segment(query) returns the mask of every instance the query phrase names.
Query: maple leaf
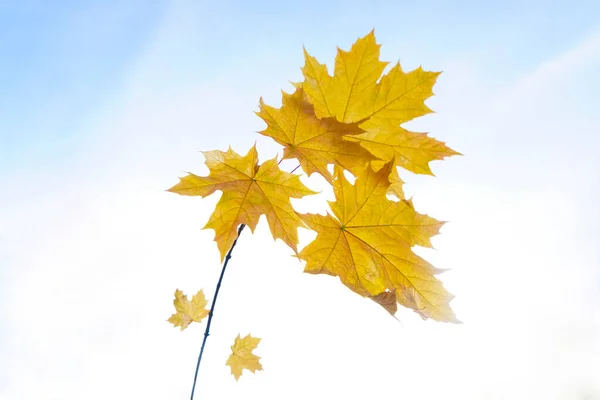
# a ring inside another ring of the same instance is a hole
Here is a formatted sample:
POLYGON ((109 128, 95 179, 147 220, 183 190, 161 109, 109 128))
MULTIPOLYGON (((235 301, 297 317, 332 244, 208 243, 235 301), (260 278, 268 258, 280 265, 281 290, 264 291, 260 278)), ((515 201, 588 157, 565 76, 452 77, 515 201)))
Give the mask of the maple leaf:
POLYGON ((366 149, 376 157, 386 162, 395 159, 398 165, 414 173, 433 175, 428 162, 459 154, 443 143, 422 133, 414 133, 400 127, 399 125, 432 112, 424 102, 434 94, 432 89, 440 73, 425 71, 420 67, 405 74, 398 62, 386 75, 380 76, 388 63, 379 61, 380 45, 376 44, 373 30, 368 35, 357 40, 349 52, 339 49, 335 62, 334 75, 330 76, 325 65, 321 64, 305 50, 305 65, 302 70, 305 78, 302 87, 314 108, 315 113, 319 118, 334 117, 340 122, 357 124, 365 132, 351 136, 345 136, 344 140, 360 143, 366 149))
POLYGON ((173 303, 177 312, 168 319, 168 322, 172 323, 175 327, 180 326, 180 330, 182 331, 188 327, 193 322, 200 322, 209 314, 209 310, 206 309, 207 303, 202 289, 200 290, 193 296, 190 302, 187 297, 181 290, 177 289, 175 292, 175 298, 173 303))
POLYGON ((253 232, 261 215, 265 215, 274 239, 280 238, 296 252, 298 241, 297 228, 303 225, 301 220, 294 211, 289 198, 299 198, 316 193, 303 185, 298 176, 279 169, 276 158, 265 161, 262 165, 258 166, 258 154, 254 145, 244 157, 230 149, 226 153, 218 150, 203 152, 210 172, 206 177, 189 174, 181 179, 178 184, 168 190, 183 195, 206 197, 219 189, 223 193, 212 215, 203 229, 213 229, 222 260, 237 237, 237 228, 242 223, 248 225, 253 232))
MULTIPOLYGON (((329 203, 333 215, 299 214, 307 225, 317 232, 317 237, 300 252, 299 257, 306 261, 305 272, 318 274, 323 273, 339 277, 343 284, 362 296, 369 297, 377 296, 388 289, 402 292, 410 288, 414 288, 414 302, 421 306, 420 313, 426 317, 445 322, 458 322, 449 304, 453 296, 445 290, 442 284, 434 275, 442 272, 414 253, 411 246, 431 247, 430 238, 438 233, 443 223, 425 215, 418 214, 410 200, 392 201, 386 197, 390 183, 389 176, 393 163, 389 162, 377 172, 368 167, 356 177, 355 185, 350 184, 339 167, 335 169, 334 190, 336 201, 329 203)), ((398 302, 406 307, 408 302, 398 302)))
POLYGON ((233 375, 237 381, 242 374, 243 369, 246 369, 254 373, 262 370, 262 366, 260 363, 260 357, 253 354, 252 353, 259 343, 261 339, 252 337, 250 334, 241 339, 239 333, 231 347, 232 353, 226 361, 226 365, 230 367, 232 375, 233 375))
POLYGON ((307 100, 302 89, 298 88, 292 95, 282 92, 282 107, 278 109, 267 105, 260 98, 260 111, 255 113, 267 123, 267 128, 259 133, 272 138, 281 145, 285 146, 283 158, 288 159, 294 158, 298 160, 301 167, 309 176, 315 172, 320 174, 331 183, 332 175, 326 167, 330 164, 336 164, 351 172, 362 170, 367 162, 376 159, 373 155, 359 144, 343 140, 345 135, 359 134, 365 132, 355 124, 346 124, 338 122, 335 118, 317 118, 313 107, 307 100))
POLYGON ((404 72, 398 62, 384 77, 380 77, 388 63, 379 61, 380 45, 376 44, 374 30, 367 35, 357 40, 349 52, 338 49, 333 77, 329 75, 326 66, 320 63, 305 50, 305 66, 301 69, 305 78, 303 87, 310 101, 315 107, 315 113, 319 118, 334 117, 340 122, 351 123, 369 119, 376 125, 382 120, 389 121, 397 125, 432 112, 423 102, 433 94, 432 88, 440 72, 426 72, 420 67, 408 73, 404 72))

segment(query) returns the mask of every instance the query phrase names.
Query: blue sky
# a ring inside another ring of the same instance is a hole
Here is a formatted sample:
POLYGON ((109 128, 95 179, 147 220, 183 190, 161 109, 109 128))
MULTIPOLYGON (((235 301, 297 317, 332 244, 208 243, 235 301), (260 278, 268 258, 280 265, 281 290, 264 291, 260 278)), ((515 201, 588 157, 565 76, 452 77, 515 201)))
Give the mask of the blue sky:
MULTIPOLYGON (((252 52, 279 54, 300 59, 298 47, 303 44, 317 53, 327 50, 322 38, 345 46, 372 28, 403 51, 404 58, 425 64, 466 57, 476 60, 478 66, 494 77, 492 84, 501 84, 530 69, 550 55, 564 51, 597 29, 598 2, 535 1, 519 2, 436 1, 420 3, 373 1, 303 2, 301 7, 278 1, 262 2, 219 2, 219 6, 198 3, 182 6, 180 33, 170 47, 163 65, 182 79, 210 79, 240 67, 252 52)), ((0 45, 3 54, 1 107, 5 115, 0 126, 3 141, 10 146, 2 161, 16 165, 27 162, 23 154, 40 154, 62 158, 64 149, 77 140, 75 132, 86 116, 112 99, 122 86, 127 73, 155 36, 164 21, 169 7, 165 2, 87 2, 63 1, 51 4, 38 1, 4 2, 0 5, 2 13, 2 33, 0 45)))
MULTIPOLYGON (((204 3, 189 4, 179 17, 184 25, 166 53, 165 68, 182 79, 210 79, 247 65, 248 53, 286 55, 277 59, 302 59, 298 49, 303 43, 317 54, 329 50, 322 38, 330 38, 328 42, 346 45, 372 28, 402 51, 403 57, 414 63, 432 64, 467 56, 494 78, 490 84, 500 85, 533 67, 553 54, 561 53, 595 31, 600 7, 595 1, 536 1, 516 2, 494 1, 364 2, 355 1, 303 2, 301 7, 278 1, 246 2, 223 1, 218 7, 204 3)), ((62 158, 78 137, 75 133, 88 115, 114 98, 139 55, 143 53, 162 25, 169 8, 166 2, 88 2, 62 1, 51 4, 39 1, 4 1, 1 6, 2 22, 0 48, 3 54, 1 108, 6 116, 1 119, 0 132, 9 149, 3 156, 3 163, 9 162, 11 167, 23 163, 34 154, 62 158)))
POLYGON ((453 303, 465 325, 454 327, 424 323, 409 313, 400 314, 401 326, 326 278, 302 275, 280 241, 274 245, 265 226, 239 243, 239 258, 253 265, 234 265, 226 288, 255 301, 241 305, 234 295, 223 297, 204 366, 202 394, 211 398, 272 398, 284 392, 291 398, 390 394, 395 389, 409 399, 437 399, 442 392, 447 399, 549 399, 600 398, 600 357, 599 232, 600 166, 594 151, 600 144, 597 107, 600 87, 600 4, 595 1, 427 1, 234 2, 160 1, 48 2, 0 1, 0 271, 0 400, 106 398, 116 387, 123 396, 137 394, 149 399, 186 398, 201 330, 177 332, 163 322, 171 314, 171 294, 177 286, 190 293, 202 286, 210 293, 218 272, 218 257, 211 232, 199 231, 217 199, 185 199, 163 192, 185 171, 203 172, 199 150, 224 149, 230 144, 241 153, 257 140, 261 157, 273 156, 281 148, 254 133, 265 126, 254 114, 260 96, 277 107, 281 89, 290 90, 289 80, 299 80, 303 45, 321 61, 331 65, 337 45, 345 49, 374 27, 384 60, 401 62, 406 69, 444 70, 429 104, 437 113, 410 123, 466 154, 434 165, 435 179, 407 175, 407 187, 420 211, 450 222, 434 242, 437 252, 423 252, 434 264, 454 270, 443 278, 457 298, 453 303), (265 372, 233 382, 223 364, 230 341, 240 330, 264 337, 261 346, 265 372), (357 366, 347 362, 349 347, 356 364, 376 366, 359 376, 357 366), (347 379, 362 383, 344 390, 347 379), (150 379, 158 383, 151 389, 142 384, 150 379), (284 306, 272 298, 289 298, 284 306), (313 385, 297 385, 309 378, 313 385))

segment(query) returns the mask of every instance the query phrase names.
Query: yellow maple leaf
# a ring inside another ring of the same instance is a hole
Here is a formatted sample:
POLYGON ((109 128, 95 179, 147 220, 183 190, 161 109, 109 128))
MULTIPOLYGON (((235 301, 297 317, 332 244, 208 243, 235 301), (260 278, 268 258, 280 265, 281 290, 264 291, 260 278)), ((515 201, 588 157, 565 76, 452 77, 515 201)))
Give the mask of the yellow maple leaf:
POLYGON ((232 375, 233 375, 237 381, 242 374, 244 368, 254 373, 262 370, 262 366, 260 363, 260 357, 251 353, 257 346, 261 340, 260 338, 254 338, 249 334, 242 339, 239 334, 231 347, 232 353, 226 361, 226 365, 230 367, 232 375))
POLYGON ((297 228, 302 225, 302 221, 295 213, 290 202, 290 198, 299 198, 316 193, 303 185, 298 176, 279 169, 276 159, 267 160, 262 165, 258 166, 258 154, 254 145, 245 156, 239 155, 230 148, 226 153, 218 150, 203 152, 210 174, 204 177, 190 174, 180 179, 178 184, 168 190, 183 195, 206 197, 218 190, 224 192, 204 229, 213 229, 222 260, 237 237, 237 228, 242 223, 248 225, 253 232, 261 215, 265 215, 274 239, 280 238, 296 252, 298 240, 297 228))
POLYGON ((317 118, 313 107, 307 100, 302 89, 298 88, 293 94, 282 92, 282 107, 278 109, 267 105, 260 98, 260 111, 256 114, 267 123, 267 128, 259 133, 271 137, 277 142, 285 147, 283 158, 288 159, 294 158, 298 160, 301 167, 309 176, 313 173, 319 173, 331 183, 332 177, 326 166, 336 164, 353 173, 363 169, 366 163, 376 158, 360 144, 343 140, 345 135, 359 134, 365 132, 355 124, 347 124, 338 122, 335 118, 317 118))
POLYGON ((175 298, 173 303, 177 312, 168 319, 168 322, 172 323, 175 327, 180 326, 181 331, 188 327, 193 322, 200 322, 209 314, 209 310, 206 309, 207 303, 202 289, 200 290, 193 296, 191 302, 181 290, 177 289, 175 292, 175 298))
POLYGON ((405 74, 398 62, 384 77, 380 77, 388 63, 379 61, 380 45, 376 44, 374 30, 367 35, 357 40, 349 52, 338 49, 333 77, 329 75, 326 66, 320 63, 305 50, 305 65, 302 69, 305 79, 303 87, 310 101, 315 107, 315 113, 319 118, 334 117, 340 122, 351 123, 369 119, 373 122, 386 119, 397 125, 431 112, 423 102, 433 94, 432 88, 440 73, 424 71, 421 67, 405 74))
MULTIPOLYGON (((317 237, 300 252, 299 257, 306 261, 305 273, 323 273, 336 276, 349 288, 362 296, 373 297, 386 291, 414 289, 414 301, 421 306, 420 314, 435 320, 449 322, 458 322, 449 304, 453 296, 445 290, 442 284, 434 275, 442 272, 411 251, 413 246, 431 247, 430 238, 438 233, 443 223, 425 215, 419 214, 409 200, 393 201, 386 197, 390 183, 389 177, 392 166, 391 162, 376 172, 370 167, 364 169, 363 173, 358 175, 354 185, 350 184, 339 167, 335 169, 334 186, 336 201, 328 203, 334 215, 300 214, 306 224, 317 233, 317 237)), ((407 306, 405 301, 399 303, 407 306)))
POLYGON ((349 123, 357 123, 364 132, 353 136, 345 136, 344 140, 360 143, 366 149, 376 157, 386 162, 395 158, 397 165, 415 173, 432 175, 428 162, 459 154, 439 141, 424 134, 411 132, 398 125, 432 112, 425 102, 433 93, 433 87, 440 73, 424 71, 421 67, 407 73, 403 71, 398 62, 386 75, 380 76, 388 63, 379 61, 380 45, 376 44, 374 33, 372 30, 368 35, 357 40, 349 52, 339 49, 335 62, 334 76, 330 76, 325 65, 321 64, 305 51, 304 81, 302 87, 314 108, 315 113, 319 118, 334 117, 340 122, 349 123))

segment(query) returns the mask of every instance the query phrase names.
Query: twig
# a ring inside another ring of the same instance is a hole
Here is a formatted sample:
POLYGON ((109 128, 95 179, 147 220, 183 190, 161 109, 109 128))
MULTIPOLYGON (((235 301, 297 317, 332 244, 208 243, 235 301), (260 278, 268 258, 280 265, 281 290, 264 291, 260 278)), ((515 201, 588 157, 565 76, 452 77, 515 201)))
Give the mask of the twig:
POLYGON ((211 306, 208 316, 208 321, 206 327, 202 344, 198 358, 196 367, 191 395, 190 399, 193 400, 196 384, 198 372, 203 353, 207 339, 210 334, 210 328, 212 320, 216 302, 223 278, 225 271, 233 250, 241 233, 245 226, 245 224, 241 224, 238 229, 237 236, 227 254, 225 259, 219 279, 217 283, 211 306))

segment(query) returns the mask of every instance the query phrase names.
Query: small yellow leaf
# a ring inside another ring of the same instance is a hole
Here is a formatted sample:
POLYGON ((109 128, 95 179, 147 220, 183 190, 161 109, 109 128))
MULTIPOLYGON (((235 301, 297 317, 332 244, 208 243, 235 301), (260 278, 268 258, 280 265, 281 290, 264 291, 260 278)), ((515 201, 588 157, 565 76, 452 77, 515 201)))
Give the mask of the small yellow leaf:
POLYGON ((243 369, 246 369, 254 373, 262 370, 262 366, 260 363, 260 357, 251 353, 257 346, 261 340, 260 338, 253 338, 250 334, 243 338, 242 339, 239 334, 231 347, 232 353, 225 364, 230 367, 232 375, 233 375, 237 381, 242 374, 243 369))
POLYGON ((197 292, 190 302, 185 294, 178 289, 175 292, 175 298, 173 303, 177 312, 171 316, 167 321, 171 323, 176 327, 181 326, 181 331, 188 327, 193 322, 200 322, 209 314, 209 310, 206 309, 207 303, 202 289, 197 292))

